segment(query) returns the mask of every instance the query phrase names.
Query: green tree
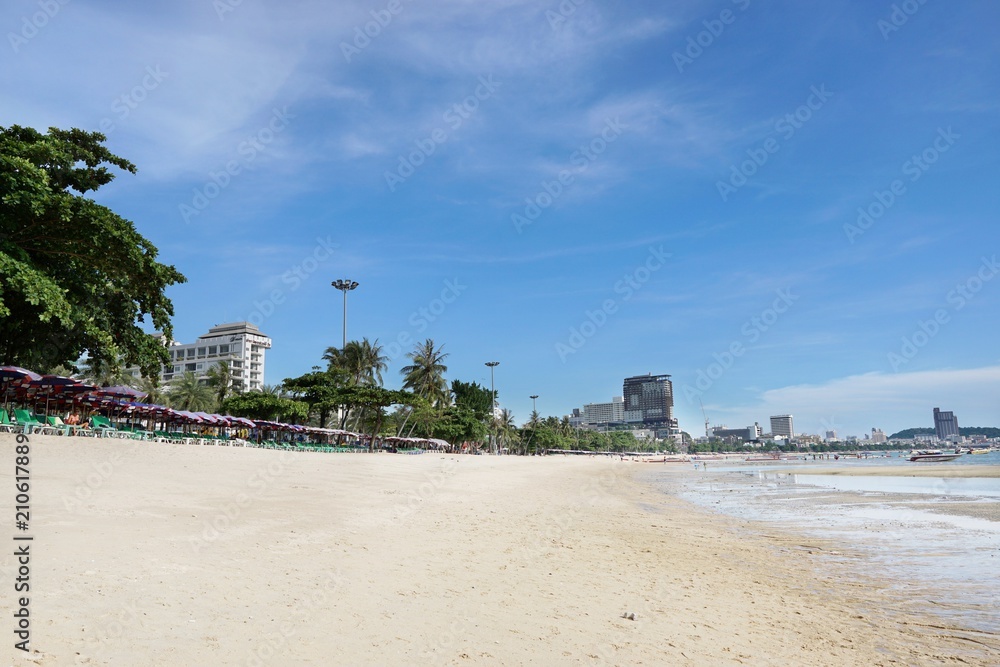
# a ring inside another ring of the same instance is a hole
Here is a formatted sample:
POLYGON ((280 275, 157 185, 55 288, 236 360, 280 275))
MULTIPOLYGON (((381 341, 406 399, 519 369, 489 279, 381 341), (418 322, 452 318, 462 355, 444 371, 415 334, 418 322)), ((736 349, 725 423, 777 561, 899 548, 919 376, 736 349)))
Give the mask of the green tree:
POLYGON ((145 403, 161 405, 164 402, 166 395, 162 386, 158 374, 150 378, 140 378, 136 388, 148 395, 144 400, 145 403))
POLYGON ((79 376, 87 382, 100 387, 106 387, 122 385, 131 386, 135 381, 134 377, 124 372, 121 365, 114 365, 108 362, 97 359, 88 359, 81 365, 79 376))
POLYGON ((330 368, 338 368, 347 372, 351 379, 351 383, 357 385, 383 385, 382 373, 387 367, 388 357, 382 354, 383 349, 376 338, 374 343, 365 338, 361 341, 349 341, 343 349, 331 347, 324 352, 323 359, 328 361, 330 368))
POLYGON ((308 412, 308 407, 306 403, 275 395, 256 391, 251 391, 233 395, 226 399, 220 408, 225 414, 259 420, 278 421, 296 423, 305 419, 308 412))
POLYGON ((413 395, 409 392, 396 390, 388 390, 381 387, 369 385, 347 385, 337 389, 335 401, 349 409, 359 410, 359 424, 363 421, 365 417, 369 417, 371 438, 369 447, 373 448, 375 439, 381 431, 382 424, 385 417, 385 409, 393 405, 408 405, 412 400, 413 395))
POLYGON ((446 404, 450 402, 450 393, 444 377, 447 367, 443 362, 449 355, 443 352, 443 346, 436 349, 432 339, 427 339, 422 343, 417 344, 413 351, 406 355, 413 363, 404 367, 399 371, 404 377, 403 387, 426 399, 433 405, 446 404))
POLYGON ((465 408, 471 411, 480 419, 484 420, 491 414, 493 402, 495 397, 491 391, 475 383, 467 383, 457 380, 453 380, 451 387, 454 398, 455 405, 465 408))
POLYGON ((114 367, 138 365, 148 377, 169 361, 167 349, 140 326, 149 316, 152 325, 171 339, 173 307, 165 295, 166 287, 186 281, 174 267, 156 262, 157 249, 136 231, 134 224, 84 195, 113 181, 112 166, 135 174, 136 166, 108 151, 102 144, 107 138, 99 133, 51 128, 46 135, 27 127, 0 128, 0 359, 32 369, 72 363, 86 353, 91 359, 114 367))
POLYGON ((231 388, 233 375, 228 361, 220 361, 210 367, 207 373, 208 385, 214 390, 215 396, 215 401, 217 405, 222 405, 231 392, 231 388))
POLYGON ((169 392, 167 396, 171 407, 177 409, 198 412, 208 412, 216 408, 212 388, 202 383, 194 373, 189 371, 184 373, 181 377, 176 379, 171 383, 169 392))
POLYGON ((315 410, 318 414, 318 423, 319 427, 325 427, 331 411, 339 405, 336 401, 340 398, 335 390, 345 385, 347 381, 346 371, 334 367, 325 371, 316 370, 295 378, 286 378, 281 386, 307 405, 310 416, 315 410))

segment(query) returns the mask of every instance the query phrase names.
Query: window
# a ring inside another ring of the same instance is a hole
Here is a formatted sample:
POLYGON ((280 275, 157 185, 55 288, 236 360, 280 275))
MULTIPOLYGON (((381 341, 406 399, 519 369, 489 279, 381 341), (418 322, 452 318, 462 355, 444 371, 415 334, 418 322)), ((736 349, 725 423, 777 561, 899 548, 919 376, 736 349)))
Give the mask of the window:
POLYGON ((220 345, 219 348, 219 353, 222 354, 228 354, 230 350, 230 346, 228 345, 220 345))
POLYGON ((197 370, 203 370, 205 364, 203 363, 198 363, 196 369, 197 370))
POLYGON ((211 355, 217 355, 218 353, 218 346, 209 346, 208 349, 208 354, 211 355))
POLYGON ((196 369, 196 364, 194 363, 187 363, 184 370, 194 372, 196 369))
POLYGON ((194 358, 195 354, 195 349, 190 347, 187 351, 187 358, 194 358))
POLYGON ((197 354, 200 358, 201 357, 205 356, 206 352, 206 348, 204 347, 200 347, 198 348, 197 349, 197 354))

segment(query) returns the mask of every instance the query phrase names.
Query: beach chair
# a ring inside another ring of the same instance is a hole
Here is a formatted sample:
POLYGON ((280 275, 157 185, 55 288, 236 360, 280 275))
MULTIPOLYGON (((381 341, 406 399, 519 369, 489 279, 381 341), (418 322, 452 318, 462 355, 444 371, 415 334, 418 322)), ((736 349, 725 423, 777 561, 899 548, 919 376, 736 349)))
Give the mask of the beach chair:
POLYGON ((18 429, 18 425, 10 420, 9 416, 6 409, 2 409, 0 412, 0 431, 9 432, 13 433, 18 429))
POLYGON ((94 433, 102 437, 127 437, 127 435, 121 432, 111 424, 110 420, 105 417, 95 414, 90 417, 90 423, 94 433))
POLYGON ((50 433, 59 434, 60 430, 50 426, 44 422, 37 419, 30 411, 22 409, 15 409, 15 415, 18 423, 21 427, 23 433, 30 434, 36 431, 42 434, 50 433))

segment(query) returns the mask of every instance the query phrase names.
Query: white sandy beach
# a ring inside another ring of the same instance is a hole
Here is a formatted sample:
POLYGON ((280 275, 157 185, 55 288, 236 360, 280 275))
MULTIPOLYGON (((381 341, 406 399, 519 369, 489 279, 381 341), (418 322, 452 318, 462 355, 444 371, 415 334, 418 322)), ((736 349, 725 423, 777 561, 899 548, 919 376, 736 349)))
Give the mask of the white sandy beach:
MULTIPOLYGON (((12 594, 4 595, 8 665, 61 665, 866 665, 997 664, 999 639, 948 626, 939 620, 906 615, 876 582, 818 568, 810 553, 824 548, 694 508, 632 479, 639 464, 593 458, 503 458, 438 455, 298 454, 264 450, 31 436, 31 655, 13 650, 12 594)), ((9 518, 8 541, 14 536, 14 436, 0 433, 0 500, 9 518)), ((0 586, 10 592, 16 573, 13 549, 5 549, 0 586)))

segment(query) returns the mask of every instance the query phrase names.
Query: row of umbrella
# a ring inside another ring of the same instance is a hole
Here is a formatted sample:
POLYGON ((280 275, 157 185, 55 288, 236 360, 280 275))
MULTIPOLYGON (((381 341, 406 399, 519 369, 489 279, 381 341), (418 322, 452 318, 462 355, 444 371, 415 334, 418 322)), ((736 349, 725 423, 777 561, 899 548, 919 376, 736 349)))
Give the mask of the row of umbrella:
POLYGON ((242 417, 178 410, 164 406, 139 402, 148 394, 127 386, 98 387, 70 378, 54 375, 42 375, 26 369, 14 366, 0 366, 0 384, 4 389, 5 407, 11 397, 38 405, 44 397, 46 416, 51 405, 63 406, 71 404, 84 406, 114 415, 118 420, 141 418, 172 424, 258 429, 265 431, 355 437, 362 435, 351 431, 294 425, 265 420, 253 420, 242 417))

